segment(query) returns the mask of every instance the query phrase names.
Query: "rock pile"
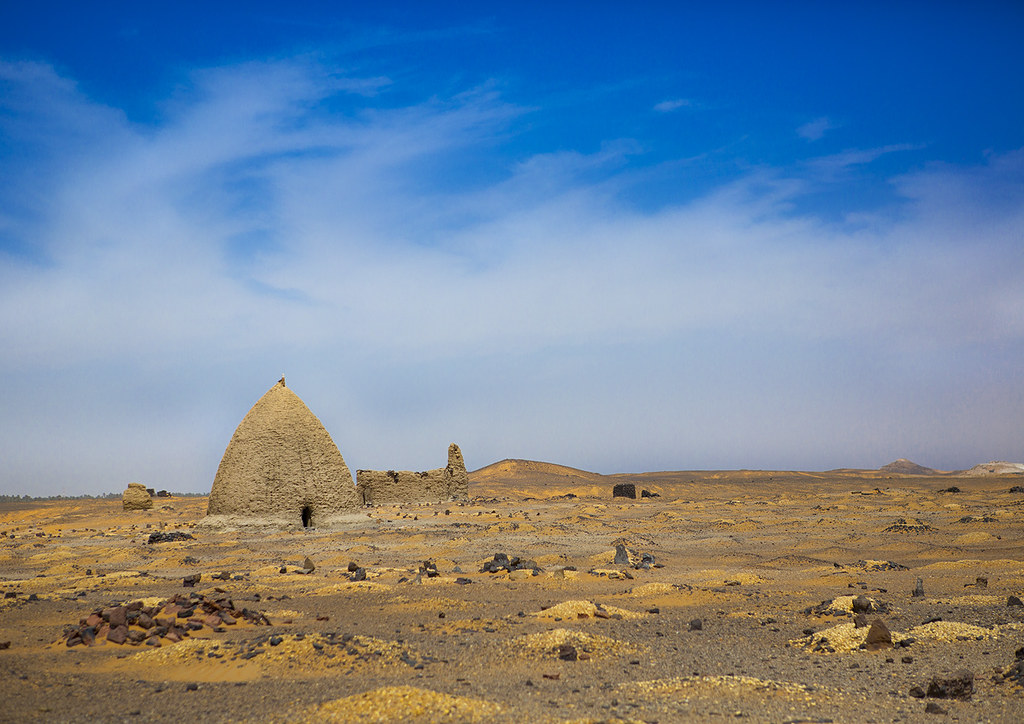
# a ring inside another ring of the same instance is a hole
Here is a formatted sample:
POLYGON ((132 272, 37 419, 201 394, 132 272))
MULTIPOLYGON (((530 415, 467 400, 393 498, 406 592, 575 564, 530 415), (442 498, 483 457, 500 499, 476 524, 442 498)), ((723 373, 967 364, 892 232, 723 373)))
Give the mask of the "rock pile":
POLYGON ((494 573, 502 571, 506 571, 510 573, 516 570, 532 570, 533 575, 538 575, 543 571, 535 561, 521 558, 517 556, 511 558, 503 552, 499 552, 494 555, 492 560, 485 561, 480 571, 482 573, 494 573))
POLYGON ((152 509, 154 504, 149 490, 142 484, 133 482, 128 484, 127 488, 122 495, 122 500, 123 510, 127 511, 134 510, 147 510, 152 509))
POLYGON ((208 628, 216 632, 224 632, 225 628, 243 621, 256 625, 271 625, 264 613, 246 608, 237 609, 231 599, 225 596, 217 599, 193 593, 187 596, 177 595, 155 605, 148 606, 141 600, 95 610, 80 620, 79 625, 66 626, 62 639, 69 648, 77 645, 96 646, 108 641, 117 644, 160 646, 166 643, 178 643, 194 632, 208 628))
POLYGON ((613 490, 613 497, 624 497, 634 499, 637 497, 635 484, 630 483, 623 483, 614 485, 613 490))
POLYGON ((153 532, 148 538, 147 543, 152 544, 171 542, 175 542, 187 540, 195 540, 191 534, 180 531, 172 531, 170 532, 153 532))

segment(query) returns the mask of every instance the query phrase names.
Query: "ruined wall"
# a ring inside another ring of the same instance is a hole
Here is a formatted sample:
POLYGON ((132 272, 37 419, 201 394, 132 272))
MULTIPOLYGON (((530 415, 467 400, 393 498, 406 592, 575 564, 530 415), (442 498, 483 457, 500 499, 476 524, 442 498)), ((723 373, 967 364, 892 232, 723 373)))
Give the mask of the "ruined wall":
POLYGON ((148 510, 153 508, 154 503, 146 487, 142 484, 133 482, 129 484, 122 497, 123 506, 123 510, 148 510))
POLYGON ((356 475, 357 491, 363 505, 392 505, 404 503, 419 503, 442 502, 454 499, 460 500, 468 498, 468 476, 461 452, 456 444, 451 443, 448 453, 448 463, 446 467, 422 472, 358 470, 356 475))

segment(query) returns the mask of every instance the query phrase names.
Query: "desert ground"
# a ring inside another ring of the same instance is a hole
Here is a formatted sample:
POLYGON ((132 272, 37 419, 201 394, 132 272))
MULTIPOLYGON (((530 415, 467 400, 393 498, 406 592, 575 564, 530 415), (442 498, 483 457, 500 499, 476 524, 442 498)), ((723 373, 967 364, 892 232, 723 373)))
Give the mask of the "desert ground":
POLYGON ((471 474, 469 502, 365 508, 336 529, 216 529, 202 526, 206 497, 158 498, 152 511, 123 511, 120 500, 25 501, 0 507, 0 717, 4 721, 304 721, 657 722, 712 721, 830 722, 961 721, 1021 722, 1024 716, 1018 652, 1024 645, 1024 593, 1024 493, 1009 491, 1024 482, 1022 475, 972 477, 901 475, 875 471, 789 472, 681 472, 604 476, 542 463, 506 460, 471 474), (963 670, 974 675, 968 698, 937 698, 963 680, 963 670), (617 483, 634 483, 637 499, 611 497, 617 483), (117 627, 131 634, 123 645, 106 639, 117 627), (149 541, 153 533, 191 535, 179 540, 149 541), (869 629, 881 643, 861 648, 869 629), (919 578, 925 595, 912 596, 919 578))

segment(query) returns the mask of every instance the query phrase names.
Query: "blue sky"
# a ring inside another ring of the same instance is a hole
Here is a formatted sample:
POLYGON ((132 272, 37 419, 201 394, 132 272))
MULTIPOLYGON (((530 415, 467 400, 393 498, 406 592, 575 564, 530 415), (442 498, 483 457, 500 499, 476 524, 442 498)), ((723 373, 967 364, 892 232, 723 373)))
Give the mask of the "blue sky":
POLYGON ((1024 454, 1024 45, 1024 11, 1019 3, 864 3, 840 10, 823 3, 623 6, 615 3, 530 4, 308 3, 298 10, 251 1, 236 5, 7 3, 0 7, 0 349, 0 493, 73 494, 121 490, 129 480, 181 491, 208 491, 224 448, 245 411, 281 374, 322 420, 352 468, 431 468, 442 464, 448 442, 459 441, 471 469, 507 457, 548 460, 606 473, 665 469, 878 467, 900 456, 946 470, 1024 454))

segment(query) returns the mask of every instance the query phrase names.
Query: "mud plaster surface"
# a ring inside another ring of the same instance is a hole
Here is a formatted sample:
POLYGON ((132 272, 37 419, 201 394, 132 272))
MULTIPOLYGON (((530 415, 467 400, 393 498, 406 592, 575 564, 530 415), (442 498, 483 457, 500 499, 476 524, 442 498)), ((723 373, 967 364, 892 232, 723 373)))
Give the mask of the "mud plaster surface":
POLYGON ((939 702, 959 721, 1020 722, 1024 697, 1019 687, 991 680, 1024 644, 1024 609, 1006 607, 1007 595, 1024 596, 1024 496, 1006 492, 1020 477, 965 479, 781 473, 683 473, 605 478, 529 469, 471 479, 469 502, 375 508, 353 517, 344 529, 230 531, 198 528, 208 502, 202 498, 160 500, 151 511, 122 511, 120 500, 43 502, 0 507, 0 589, 18 595, 0 600, 0 669, 3 721, 176 721, 184 717, 205 721, 612 721, 939 721, 907 692, 939 673, 966 667, 975 673, 977 690, 971 700, 939 702), (201 572, 197 593, 225 589, 236 602, 268 613, 272 627, 236 627, 155 650, 110 644, 89 648, 56 645, 64 626, 103 606, 130 600, 159 600, 184 592, 182 577, 201 572), (805 614, 805 608, 862 594, 889 608, 881 616, 896 638, 916 638, 906 650, 812 652, 805 629, 841 640, 851 619, 837 602, 831 615, 805 614), (482 562, 499 551, 536 560, 545 571, 538 576, 479 573, 482 562), (663 568, 637 570, 612 563, 619 540, 633 550, 652 553, 663 568), (642 501, 611 500, 614 481, 631 481, 662 496, 642 501), (149 546, 145 539, 155 530, 191 532, 197 539, 149 546), (567 643, 590 655, 585 660, 561 661, 555 648, 567 643), (884 532, 898 518, 924 521, 926 529, 884 532), (349 560, 366 568, 367 580, 349 581, 349 560), (437 563, 438 577, 416 576, 424 559, 437 563), (925 599, 910 597, 917 577, 924 579, 925 599), (307 555, 317 564, 313 574, 297 573, 307 555), (237 655, 255 648, 264 652, 246 660, 237 655), (597 618, 597 607, 620 615, 597 618), (961 494, 937 492, 955 483, 961 494))

